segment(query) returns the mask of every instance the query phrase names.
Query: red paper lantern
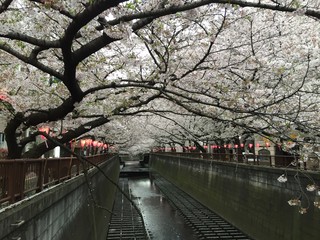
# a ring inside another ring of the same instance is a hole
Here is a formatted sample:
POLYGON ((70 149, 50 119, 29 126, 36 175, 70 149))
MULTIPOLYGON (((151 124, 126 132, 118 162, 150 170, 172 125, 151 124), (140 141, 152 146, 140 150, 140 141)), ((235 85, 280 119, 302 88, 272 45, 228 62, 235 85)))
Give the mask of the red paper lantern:
POLYGON ((85 139, 81 139, 80 142, 81 149, 82 147, 83 149, 86 143, 86 140, 85 139))
POLYGON ((248 148, 252 148, 253 146, 253 144, 251 143, 247 145, 250 147, 248 148))
POLYGON ((86 139, 85 142, 86 140, 86 145, 89 146, 91 146, 92 142, 92 139, 86 139))
MULTIPOLYGON (((38 131, 46 133, 47 135, 49 133, 50 129, 49 127, 42 127, 38 129, 40 130, 38 131)), ((41 135, 41 139, 43 139, 43 140, 47 138, 41 135)))
POLYGON ((97 147, 98 143, 98 141, 93 141, 92 143, 93 147, 97 147))

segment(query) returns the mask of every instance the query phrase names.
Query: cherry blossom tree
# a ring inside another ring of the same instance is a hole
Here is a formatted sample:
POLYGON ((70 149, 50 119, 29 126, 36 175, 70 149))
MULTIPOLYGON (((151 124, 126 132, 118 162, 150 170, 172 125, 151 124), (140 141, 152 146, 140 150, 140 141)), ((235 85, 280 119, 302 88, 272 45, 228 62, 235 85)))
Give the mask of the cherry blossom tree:
MULTIPOLYGON (((219 8, 215 19, 210 10, 195 11, 188 15, 200 28, 192 28, 192 24, 187 25, 186 39, 191 34, 196 38, 183 41, 179 30, 162 34, 163 30, 172 27, 177 18, 164 20, 156 33, 157 29, 153 24, 150 32, 155 38, 147 41, 152 45, 148 49, 160 71, 165 72, 162 83, 166 88, 165 96, 196 115, 208 117, 216 121, 234 125, 269 136, 274 136, 276 141, 281 139, 292 140, 291 135, 299 135, 294 139, 304 145, 304 140, 311 141, 317 145, 319 133, 316 125, 318 121, 317 106, 318 101, 317 78, 319 63, 317 58, 319 49, 318 41, 319 26, 316 20, 301 15, 305 14, 315 16, 315 12, 307 10, 309 6, 302 6, 294 11, 290 4, 277 2, 275 7, 258 4, 261 8, 277 9, 285 12, 277 12, 266 10, 227 8, 219 8), (175 41, 180 41, 179 47, 184 49, 175 50, 175 41), (210 12, 207 19, 205 11, 210 12), (179 31, 179 40, 175 38, 179 31), (184 46, 181 42, 188 43, 184 46)), ((181 25, 181 19, 174 29, 178 29, 181 25)), ((314 10, 319 6, 313 5, 314 10)), ((245 3, 248 7, 253 5, 245 3)))
MULTIPOLYGON (((64 143, 88 133, 104 132, 103 126, 111 130, 113 121, 116 129, 118 119, 138 114, 173 111, 169 101, 179 106, 178 111, 184 115, 186 109, 190 113, 224 126, 230 126, 271 136, 277 139, 290 139, 291 132, 297 132, 302 143, 306 138, 314 144, 318 143, 318 85, 316 81, 318 75, 319 25, 320 14, 318 1, 255 0, 249 1, 234 0, 164 1, 102 1, 16 0, 2 0, 0 10, 0 20, 2 27, 0 31, 0 50, 6 55, 0 66, 6 73, 1 79, 1 87, 11 98, 10 108, 4 113, 8 122, 5 130, 10 158, 27 157, 37 157, 56 146, 53 142, 36 144, 29 150, 23 153, 26 144, 35 141, 40 126, 49 125, 60 130, 64 128, 67 132, 59 131, 55 137, 59 142, 64 143), (25 129, 31 129, 31 134, 27 137, 22 136, 25 129)), ((118 133, 114 132, 108 141, 113 141, 118 133)))

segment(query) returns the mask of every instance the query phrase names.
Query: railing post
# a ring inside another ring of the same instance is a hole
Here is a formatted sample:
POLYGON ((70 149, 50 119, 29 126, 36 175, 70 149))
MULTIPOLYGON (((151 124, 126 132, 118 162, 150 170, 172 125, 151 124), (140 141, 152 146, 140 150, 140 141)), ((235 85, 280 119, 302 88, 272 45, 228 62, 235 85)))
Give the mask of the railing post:
POLYGON ((50 179, 48 178, 50 177, 49 174, 48 163, 48 159, 45 159, 44 162, 42 169, 43 173, 42 172, 43 176, 43 177, 41 181, 41 185, 44 187, 45 184, 48 184, 50 179))
POLYGON ((80 161, 77 157, 76 159, 77 169, 77 175, 81 174, 80 173, 80 161))
POLYGON ((71 174, 73 163, 72 165, 73 161, 74 158, 71 156, 70 158, 68 171, 67 175, 68 173, 68 178, 71 178, 72 172, 71 174))
POLYGON ((45 166, 44 161, 42 158, 39 165, 38 179, 38 183, 37 186, 38 184, 37 188, 40 189, 37 191, 42 191, 44 187, 44 174, 45 170, 44 168, 45 166))
POLYGON ((57 181, 59 184, 60 180, 60 173, 61 163, 61 159, 60 157, 58 161, 57 174, 57 181))
POLYGON ((20 199, 23 199, 24 197, 25 188, 26 172, 26 161, 22 161, 24 162, 21 162, 21 166, 20 171, 21 169, 20 176, 20 180, 19 184, 20 186, 19 185, 20 191, 19 191, 20 193, 20 199))
POLYGON ((16 177, 15 175, 15 171, 16 163, 12 164, 8 164, 8 195, 10 199, 9 200, 10 204, 14 203, 15 201, 14 197, 15 193, 15 186, 14 181, 16 177))
POLYGON ((269 159, 270 167, 272 167, 272 158, 270 154, 269 159))
POLYGON ((254 161, 254 165, 258 165, 257 162, 258 161, 257 157, 255 153, 255 150, 253 153, 254 161))

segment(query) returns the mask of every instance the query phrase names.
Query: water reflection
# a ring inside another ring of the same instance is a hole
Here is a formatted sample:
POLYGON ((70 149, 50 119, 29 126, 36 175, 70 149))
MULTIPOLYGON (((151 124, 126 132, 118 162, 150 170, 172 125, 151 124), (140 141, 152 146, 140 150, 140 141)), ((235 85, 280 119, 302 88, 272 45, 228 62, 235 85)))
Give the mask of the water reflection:
POLYGON ((164 195, 163 196, 154 183, 151 182, 149 178, 129 178, 129 188, 133 197, 141 210, 142 214, 143 214, 146 227, 150 232, 153 238, 153 239, 160 240, 162 239, 167 240, 174 240, 178 239, 189 240, 195 239, 192 231, 185 223, 183 219, 174 208, 171 207, 164 195))

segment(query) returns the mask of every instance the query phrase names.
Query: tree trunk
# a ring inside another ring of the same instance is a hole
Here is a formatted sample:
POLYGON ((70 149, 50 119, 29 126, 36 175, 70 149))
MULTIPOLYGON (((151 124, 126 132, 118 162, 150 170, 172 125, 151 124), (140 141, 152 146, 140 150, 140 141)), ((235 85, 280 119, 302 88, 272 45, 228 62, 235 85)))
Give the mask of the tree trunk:
POLYGON ((22 151, 22 147, 19 147, 18 142, 17 144, 16 132, 17 128, 22 124, 23 120, 23 114, 21 113, 17 113, 14 118, 9 121, 4 131, 8 149, 8 154, 7 158, 10 159, 14 159, 21 158, 22 151))

